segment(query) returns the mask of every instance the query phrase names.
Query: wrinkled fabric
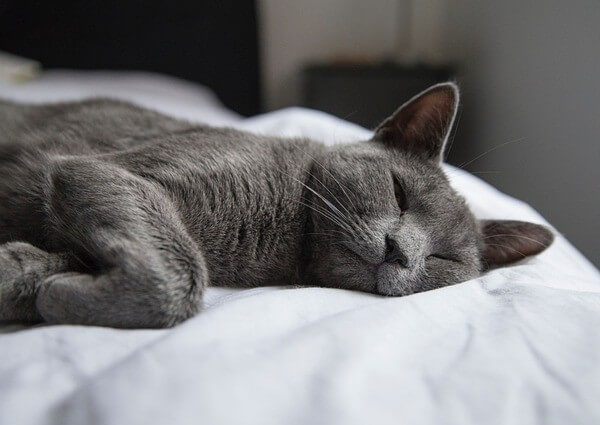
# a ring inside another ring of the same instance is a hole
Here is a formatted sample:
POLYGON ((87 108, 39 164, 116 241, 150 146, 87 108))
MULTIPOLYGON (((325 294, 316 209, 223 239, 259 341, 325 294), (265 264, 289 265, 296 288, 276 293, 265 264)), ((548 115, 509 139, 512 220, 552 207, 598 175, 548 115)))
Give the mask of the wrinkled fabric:
MULTIPOLYGON (((66 326, 0 327, 0 424, 144 424, 462 424, 600 424, 600 274, 558 231, 555 243, 541 255, 454 286, 400 298, 392 298, 336 289, 299 287, 241 289, 208 288, 205 311, 171 330, 121 330, 97 327, 66 326)), ((218 115, 218 122, 263 134, 311 137, 329 143, 366 139, 371 132, 316 111, 294 108, 243 120, 220 106, 200 88, 190 94, 189 84, 162 77, 136 74, 135 93, 129 93, 119 78, 133 78, 126 74, 81 74, 76 87, 66 91, 70 96, 111 95, 117 89, 120 98, 151 100, 164 112, 202 122, 218 115)), ((508 197, 472 175, 452 167, 445 168, 453 185, 463 194, 478 217, 528 220, 547 224, 543 218, 523 202, 508 197)), ((55 72, 27 86, 0 87, 0 94, 31 101, 37 91, 57 100, 73 74, 55 72)))

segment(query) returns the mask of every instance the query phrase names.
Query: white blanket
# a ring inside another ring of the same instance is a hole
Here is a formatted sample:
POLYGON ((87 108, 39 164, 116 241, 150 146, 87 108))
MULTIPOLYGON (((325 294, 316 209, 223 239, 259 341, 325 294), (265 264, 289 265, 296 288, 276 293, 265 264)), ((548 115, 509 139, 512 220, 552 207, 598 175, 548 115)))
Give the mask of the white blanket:
MULTIPOLYGON (((247 290, 208 288, 204 313, 170 330, 119 330, 107 328, 68 326, 5 327, 0 335, 0 425, 41 424, 377 424, 600 424, 600 273, 559 234, 551 248, 539 256, 458 285, 402 298, 388 298, 348 291, 318 288, 259 288, 247 290)), ((206 89, 162 77, 143 74, 79 74, 55 72, 22 86, 0 85, 0 96, 31 101, 45 101, 98 95, 122 97, 186 119, 225 124, 261 133, 308 136, 329 143, 367 138, 369 131, 313 110, 290 109, 244 120, 222 107, 206 89)), ((477 178, 453 167, 446 168, 454 186, 465 196, 478 217, 512 218, 545 223, 544 219, 524 203, 504 195, 477 178)))

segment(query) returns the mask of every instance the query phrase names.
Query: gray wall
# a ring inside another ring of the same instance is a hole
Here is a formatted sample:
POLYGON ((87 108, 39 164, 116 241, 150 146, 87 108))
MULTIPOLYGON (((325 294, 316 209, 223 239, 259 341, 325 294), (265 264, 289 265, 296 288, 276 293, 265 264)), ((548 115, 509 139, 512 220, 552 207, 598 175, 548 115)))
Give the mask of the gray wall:
POLYGON ((518 0, 490 1, 460 0, 453 3, 449 13, 447 47, 460 64, 460 78, 464 91, 464 108, 453 154, 456 161, 466 161, 481 153, 512 140, 518 141, 501 146, 472 163, 467 167, 502 190, 532 204, 596 265, 600 264, 600 212, 600 0, 548 0, 544 1, 518 0))
POLYGON ((375 59, 392 54, 397 44, 397 24, 401 3, 397 0, 376 0, 372 3, 364 0, 258 0, 260 29, 262 38, 261 49, 264 96, 266 108, 270 110, 298 104, 301 98, 300 94, 301 84, 298 72, 309 62, 331 60, 337 58, 351 58, 375 59))

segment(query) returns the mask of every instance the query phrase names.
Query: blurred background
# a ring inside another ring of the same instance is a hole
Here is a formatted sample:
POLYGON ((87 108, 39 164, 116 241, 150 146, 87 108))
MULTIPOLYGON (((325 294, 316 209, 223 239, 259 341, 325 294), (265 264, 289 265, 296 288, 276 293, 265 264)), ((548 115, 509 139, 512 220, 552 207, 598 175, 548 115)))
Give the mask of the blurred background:
POLYGON ((163 73, 202 83, 214 90, 226 106, 246 116, 296 105, 322 110, 370 128, 419 91, 436 82, 453 79, 459 83, 463 97, 460 121, 446 161, 472 172, 504 192, 530 203, 597 265, 599 265, 600 149, 600 1, 592 0, 559 1, 507 0, 500 2, 425 0, 292 0, 223 1, 215 2, 150 0, 89 2, 68 1, 3 0, 0 4, 0 51, 36 60, 19 62, 0 60, 0 74, 8 78, 34 78, 40 68, 138 69, 163 73))
POLYGON ((342 117, 372 127, 390 111, 390 103, 397 105, 441 75, 449 75, 460 83, 463 98, 459 125, 447 161, 472 172, 509 194, 524 200, 536 208, 596 264, 600 264, 600 165, 600 2, 596 0, 559 1, 508 0, 500 2, 425 0, 413 1, 307 0, 300 2, 261 0, 261 9, 264 99, 266 108, 270 109, 302 103, 336 112, 342 117), (368 71, 366 63, 395 62, 397 66, 368 71), (354 61, 366 61, 351 72, 340 65, 354 61), (306 64, 322 64, 325 69, 307 71, 306 64), (371 99, 365 98, 372 89, 371 99))

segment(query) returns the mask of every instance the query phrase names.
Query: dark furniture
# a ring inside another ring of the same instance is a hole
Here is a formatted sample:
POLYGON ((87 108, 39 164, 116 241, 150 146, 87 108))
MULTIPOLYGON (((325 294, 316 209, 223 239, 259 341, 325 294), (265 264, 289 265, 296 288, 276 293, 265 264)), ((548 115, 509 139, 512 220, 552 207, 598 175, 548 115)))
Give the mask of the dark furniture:
POLYGON ((409 66, 401 66, 390 63, 370 65, 315 65, 307 67, 303 72, 304 92, 304 105, 311 108, 321 110, 369 128, 373 128, 402 104, 417 93, 436 83, 449 80, 453 74, 451 67, 409 66))
POLYGON ((201 83, 210 87, 228 107, 244 115, 260 113, 258 44, 255 1, 245 0, 176 0, 104 0, 100 1, 62 0, 0 0, 0 50, 37 60, 46 68, 140 70, 164 73, 201 83))

